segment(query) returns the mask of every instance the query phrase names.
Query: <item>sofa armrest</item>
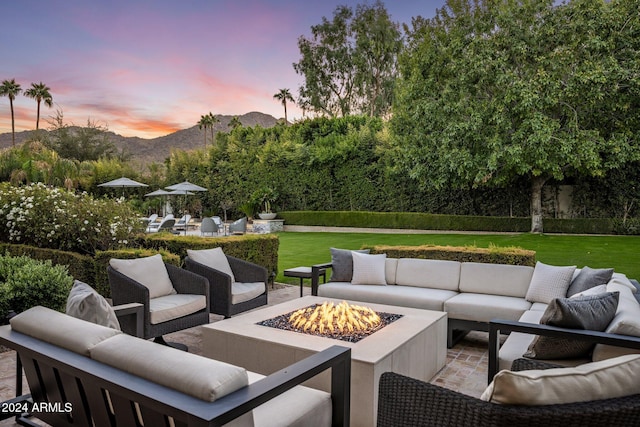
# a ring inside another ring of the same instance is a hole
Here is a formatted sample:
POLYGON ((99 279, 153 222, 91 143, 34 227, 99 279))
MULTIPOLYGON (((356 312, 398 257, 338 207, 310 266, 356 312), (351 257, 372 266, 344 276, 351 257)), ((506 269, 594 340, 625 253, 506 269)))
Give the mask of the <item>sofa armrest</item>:
POLYGON ((128 325, 122 328, 124 332, 137 337, 143 338, 144 332, 144 305, 139 303, 130 303, 114 306, 113 308, 121 326, 128 325))
POLYGON ((312 274, 311 281, 312 293, 313 297, 318 295, 318 291, 320 272, 328 268, 332 268, 332 263, 323 263, 321 264, 316 264, 311 266, 312 274))
POLYGON ((492 319, 489 324, 489 352, 488 383, 490 383, 495 375, 498 371, 499 361, 499 337, 500 333, 518 332, 536 335, 583 340, 591 342, 635 349, 640 349, 640 337, 637 337, 587 330, 563 328, 546 325, 498 319, 492 319))

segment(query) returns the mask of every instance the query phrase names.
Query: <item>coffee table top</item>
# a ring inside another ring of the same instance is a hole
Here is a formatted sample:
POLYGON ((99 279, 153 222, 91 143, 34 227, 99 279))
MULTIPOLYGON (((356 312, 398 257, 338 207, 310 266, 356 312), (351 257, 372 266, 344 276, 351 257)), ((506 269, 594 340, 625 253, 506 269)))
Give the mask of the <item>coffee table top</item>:
MULTIPOLYGON (((333 345, 339 345, 352 348, 352 359, 365 362, 376 363, 385 357, 398 347, 442 319, 446 319, 446 313, 442 312, 354 301, 346 301, 352 304, 367 306, 377 311, 404 315, 403 317, 388 325, 356 343, 258 325, 257 322, 285 314, 304 307, 329 301, 339 303, 343 300, 311 296, 307 296, 276 305, 254 310, 234 317, 210 324, 202 327, 225 332, 229 334, 235 334, 263 341, 273 342, 296 349, 305 349, 315 351, 321 351, 333 345)), ((442 340, 446 341, 446 336, 442 336, 442 340)))

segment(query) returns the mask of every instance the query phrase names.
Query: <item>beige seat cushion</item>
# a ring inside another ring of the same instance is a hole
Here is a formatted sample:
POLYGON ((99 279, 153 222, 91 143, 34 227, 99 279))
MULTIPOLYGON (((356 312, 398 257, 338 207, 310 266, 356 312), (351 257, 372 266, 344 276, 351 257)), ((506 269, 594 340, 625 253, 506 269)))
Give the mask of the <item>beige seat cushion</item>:
POLYGON ((156 324, 161 323, 188 315, 199 311, 206 308, 207 301, 205 295, 185 294, 174 294, 156 298, 150 300, 150 324, 156 324))
POLYGON ((504 296, 483 294, 467 293, 461 293, 447 300, 444 304, 444 309, 448 314, 449 318, 487 322, 495 318, 510 320, 518 320, 523 313, 530 309, 531 304, 523 298, 504 296))
POLYGON ((590 363, 571 368, 558 368, 543 370, 534 370, 515 372, 506 370, 500 371, 481 396, 482 400, 498 403, 517 405, 545 405, 592 401, 632 395, 640 393, 640 355, 629 355, 603 361, 590 363))
POLYGON ((351 283, 353 284, 368 285, 386 285, 386 254, 365 254, 354 252, 352 253, 353 271, 351 283))
POLYGON ((230 276, 232 282, 235 282, 235 277, 228 260, 221 247, 203 250, 193 250, 187 249, 187 254, 190 259, 198 263, 219 271, 230 276))
MULTIPOLYGON (((306 427, 311 425, 319 427, 330 427, 332 423, 332 408, 331 397, 329 393, 298 385, 273 399, 253 409, 254 427, 306 427)), ((254 372, 248 372, 249 383, 251 384, 265 377, 254 372)))
POLYGON ((92 359, 119 369, 148 380, 179 391, 205 401, 212 402, 247 385, 248 379, 246 369, 178 350, 170 347, 157 344, 153 342, 123 334, 103 341, 91 349, 90 355, 92 359))
POLYGON ((397 263, 396 280, 397 285, 449 290, 458 292, 458 288, 460 273, 460 262, 443 260, 434 260, 407 258, 400 258, 397 263))
POLYGON ((117 271, 141 284, 149 289, 149 296, 151 299, 177 293, 174 289, 163 261, 161 255, 159 254, 153 256, 133 259, 111 259, 109 262, 111 267, 117 271))
POLYGON ((233 282, 232 285, 232 304, 236 304, 248 301, 253 299, 265 293, 266 287, 265 282, 249 282, 245 283, 241 282, 233 282))
POLYGON ((464 262, 461 265, 459 291, 464 292, 500 295, 524 298, 527 292, 533 273, 533 267, 527 266, 496 264, 464 262))
POLYGON ((114 310, 105 299, 89 285, 76 279, 67 299, 66 308, 66 314, 73 317, 118 330, 121 330, 120 325, 114 310))
POLYGON ((95 345, 110 337, 122 334, 122 332, 117 330, 78 319, 42 306, 37 306, 29 309, 12 318, 10 322, 12 330, 89 357, 89 350, 95 345))

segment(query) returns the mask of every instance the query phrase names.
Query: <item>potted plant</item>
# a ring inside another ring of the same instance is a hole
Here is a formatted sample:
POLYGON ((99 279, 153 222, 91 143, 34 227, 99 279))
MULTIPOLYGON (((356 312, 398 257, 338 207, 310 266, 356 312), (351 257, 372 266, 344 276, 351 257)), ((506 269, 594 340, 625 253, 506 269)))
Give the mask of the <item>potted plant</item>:
POLYGON ((256 195, 258 200, 259 200, 262 211, 257 214, 261 219, 268 220, 274 219, 278 214, 272 211, 272 204, 277 198, 277 194, 275 190, 271 188, 265 188, 258 191, 256 195))

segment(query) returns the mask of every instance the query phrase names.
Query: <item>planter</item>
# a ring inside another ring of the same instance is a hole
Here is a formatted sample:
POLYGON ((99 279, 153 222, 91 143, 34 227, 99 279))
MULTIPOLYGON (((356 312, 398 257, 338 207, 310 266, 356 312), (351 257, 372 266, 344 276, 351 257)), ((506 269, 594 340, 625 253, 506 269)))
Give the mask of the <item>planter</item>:
POLYGON ((263 212, 258 214, 259 218, 265 220, 272 220, 276 218, 277 214, 278 213, 271 213, 263 212))

